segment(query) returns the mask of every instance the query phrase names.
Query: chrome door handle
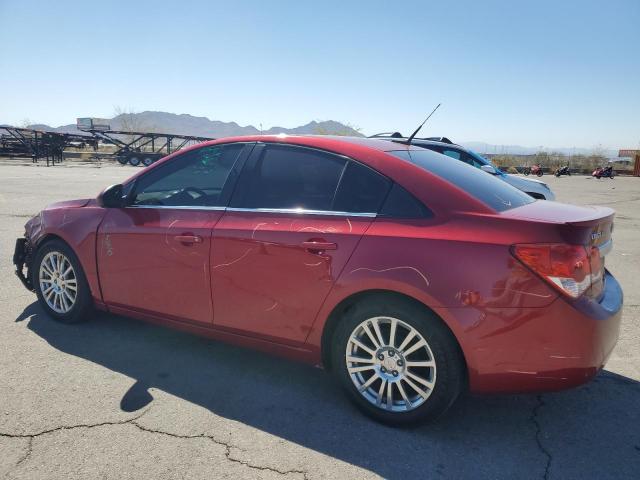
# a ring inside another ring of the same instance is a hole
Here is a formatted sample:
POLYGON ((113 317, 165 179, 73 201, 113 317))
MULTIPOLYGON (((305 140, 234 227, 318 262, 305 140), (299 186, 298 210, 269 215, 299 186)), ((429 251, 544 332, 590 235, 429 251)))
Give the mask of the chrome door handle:
POLYGON ((335 250, 338 248, 337 244, 333 242, 319 241, 310 240, 301 243, 302 247, 312 253, 317 253, 322 252, 328 250, 335 250))
POLYGON ((188 235, 184 234, 186 235, 178 235, 174 237, 176 241, 177 241, 184 244, 189 244, 202 243, 204 239, 200 236, 196 235, 188 235))

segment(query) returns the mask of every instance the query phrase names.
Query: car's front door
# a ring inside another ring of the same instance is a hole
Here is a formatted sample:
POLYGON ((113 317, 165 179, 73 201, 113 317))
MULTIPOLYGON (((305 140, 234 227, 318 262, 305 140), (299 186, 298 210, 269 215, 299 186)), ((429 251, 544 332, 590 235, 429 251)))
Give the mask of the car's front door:
POLYGON ((213 315, 211 301, 209 266, 212 228, 222 216, 238 172, 239 164, 253 145, 238 144, 208 146, 186 152, 151 170, 137 179, 131 189, 126 207, 109 210, 98 232, 97 259, 103 299, 107 305, 135 310, 182 320, 211 324, 213 315))
POLYGON ((265 337, 276 341, 295 344, 304 341, 323 302, 363 234, 375 216, 390 187, 390 181, 369 168, 340 156, 302 147, 258 144, 246 165, 229 207, 214 229, 211 269, 214 301, 214 325, 241 333, 265 337))

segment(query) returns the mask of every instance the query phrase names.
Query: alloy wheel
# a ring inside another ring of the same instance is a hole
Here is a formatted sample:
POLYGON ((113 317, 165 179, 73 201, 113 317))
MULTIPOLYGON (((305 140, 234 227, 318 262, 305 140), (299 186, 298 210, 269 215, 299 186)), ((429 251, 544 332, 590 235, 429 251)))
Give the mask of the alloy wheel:
POLYGON ((49 307, 57 313, 64 314, 70 311, 73 307, 77 298, 78 281, 73 266, 67 257, 63 254, 56 251, 52 251, 45 255, 40 263, 39 274, 39 284, 42 296, 49 307))
POLYGON ((433 391, 436 380, 436 362, 430 347, 426 340, 414 327, 396 318, 380 316, 367 319, 358 325, 351 334, 347 343, 345 358, 347 370, 352 381, 358 391, 367 401, 381 409, 394 412, 404 412, 416 409, 427 400, 433 391))

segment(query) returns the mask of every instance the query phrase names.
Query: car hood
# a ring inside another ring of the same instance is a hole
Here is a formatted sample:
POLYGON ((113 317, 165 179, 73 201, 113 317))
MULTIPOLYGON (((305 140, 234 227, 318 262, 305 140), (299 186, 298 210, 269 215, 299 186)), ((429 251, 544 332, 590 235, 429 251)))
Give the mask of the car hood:
POLYGON ((45 207, 46 210, 52 209, 67 208, 80 208, 85 206, 89 204, 93 199, 77 199, 75 200, 71 200, 56 202, 45 207))
POLYGON ((512 174, 506 174, 511 184, 514 185, 524 186, 533 184, 542 185, 546 185, 545 181, 541 181, 536 179, 524 178, 520 176, 512 174))

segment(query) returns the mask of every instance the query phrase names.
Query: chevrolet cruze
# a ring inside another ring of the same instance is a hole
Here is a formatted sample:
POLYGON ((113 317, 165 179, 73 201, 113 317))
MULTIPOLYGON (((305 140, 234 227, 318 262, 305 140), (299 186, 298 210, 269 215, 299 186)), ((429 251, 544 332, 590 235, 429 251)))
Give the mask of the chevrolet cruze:
POLYGON ((410 424, 440 416, 464 390, 487 393, 559 390, 581 384, 592 378, 604 365, 618 338, 623 291, 604 265, 611 247, 614 212, 609 208, 576 206, 537 200, 478 169, 418 146, 375 139, 309 136, 253 136, 214 140, 171 155, 120 184, 105 189, 97 198, 61 202, 49 206, 27 222, 25 236, 17 240, 14 258, 16 272, 50 317, 66 323, 89 319, 94 308, 150 321, 319 365, 333 372, 352 400, 368 415, 390 424, 410 424))

